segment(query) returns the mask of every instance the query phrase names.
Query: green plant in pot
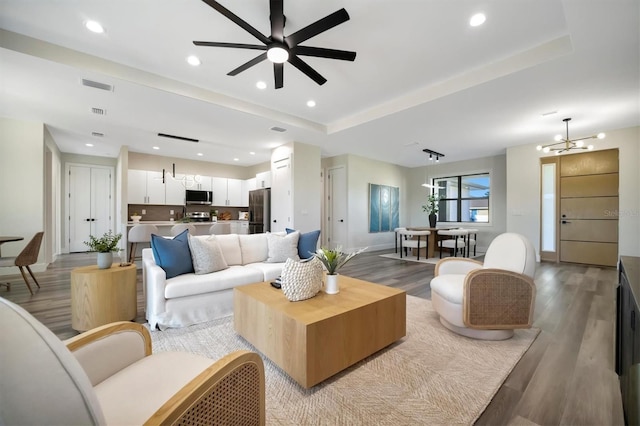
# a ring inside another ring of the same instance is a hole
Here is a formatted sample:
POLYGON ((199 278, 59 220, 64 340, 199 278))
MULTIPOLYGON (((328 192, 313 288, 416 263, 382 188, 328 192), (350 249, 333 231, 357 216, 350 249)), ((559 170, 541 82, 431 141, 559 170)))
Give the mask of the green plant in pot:
POLYGON ((430 227, 435 228, 437 221, 437 214, 439 210, 438 204, 439 202, 439 197, 431 193, 427 198, 427 203, 422 206, 423 211, 429 215, 429 223, 430 227))
POLYGON ((327 272, 327 279, 325 285, 325 292, 328 294, 335 294, 339 292, 337 278, 338 270, 354 257, 367 249, 366 247, 351 253, 344 253, 341 247, 339 246, 334 249, 330 249, 322 247, 317 250, 314 256, 320 260, 327 272))
POLYGON ((121 239, 122 233, 114 234, 110 230, 101 237, 96 237, 92 235, 89 236, 89 241, 83 243, 89 247, 90 251, 98 253, 97 264, 100 269, 105 269, 110 268, 113 262, 113 252, 117 252, 120 250, 118 244, 121 239))

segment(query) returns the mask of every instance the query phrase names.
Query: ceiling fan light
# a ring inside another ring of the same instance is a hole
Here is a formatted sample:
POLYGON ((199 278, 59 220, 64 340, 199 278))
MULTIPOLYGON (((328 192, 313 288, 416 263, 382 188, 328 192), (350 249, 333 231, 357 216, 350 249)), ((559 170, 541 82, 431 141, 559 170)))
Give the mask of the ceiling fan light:
POLYGON ((604 139, 606 136, 606 134, 601 132, 602 133, 598 133, 597 136, 598 139, 604 139))
POLYGON ((285 49, 281 47, 277 46, 276 47, 272 47, 268 49, 267 53, 267 57, 271 62, 276 63, 283 63, 287 61, 289 57, 289 52, 285 49))

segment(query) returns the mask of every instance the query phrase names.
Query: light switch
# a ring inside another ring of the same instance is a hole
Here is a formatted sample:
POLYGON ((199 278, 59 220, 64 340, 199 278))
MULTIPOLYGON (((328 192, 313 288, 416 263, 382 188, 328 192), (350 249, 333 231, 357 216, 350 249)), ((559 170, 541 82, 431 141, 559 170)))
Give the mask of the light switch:
POLYGON ((174 215, 174 210, 170 210, 170 215, 174 215))

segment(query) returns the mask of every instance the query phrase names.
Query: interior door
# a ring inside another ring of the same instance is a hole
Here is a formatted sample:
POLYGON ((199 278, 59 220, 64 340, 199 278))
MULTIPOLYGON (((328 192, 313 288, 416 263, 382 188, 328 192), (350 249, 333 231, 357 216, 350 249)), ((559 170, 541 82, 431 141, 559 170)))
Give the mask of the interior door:
POLYGON ((329 169, 327 175, 327 202, 328 244, 331 249, 341 245, 346 250, 347 242, 347 198, 346 171, 343 167, 329 169))
POLYGON ((84 252, 89 249, 83 242, 89 240, 89 235, 100 236, 113 229, 113 217, 114 205, 112 195, 112 168, 95 166, 68 165, 68 182, 69 246, 69 252, 84 252))
POLYGON ((286 227, 292 228, 291 217, 291 178, 290 157, 273 162, 273 166, 271 197, 271 232, 277 232, 284 231, 286 227))
POLYGON ((615 266, 618 258, 618 198, 619 178, 618 169, 619 165, 617 149, 567 155, 560 157, 560 261, 567 262, 611 266, 615 266))

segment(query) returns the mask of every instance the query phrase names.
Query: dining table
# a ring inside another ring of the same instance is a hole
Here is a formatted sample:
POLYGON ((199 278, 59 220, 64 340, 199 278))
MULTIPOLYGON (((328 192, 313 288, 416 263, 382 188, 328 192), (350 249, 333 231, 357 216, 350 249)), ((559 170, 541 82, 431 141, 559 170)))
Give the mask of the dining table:
POLYGON ((16 236, 0 236, 0 258, 1 256, 1 248, 2 244, 9 242, 11 242, 20 241, 24 239, 24 237, 16 236))
POLYGON ((436 242, 438 238, 437 235, 438 231, 457 229, 453 226, 445 227, 416 226, 412 227, 410 226, 406 228, 409 231, 430 231, 431 233, 428 239, 428 243, 426 249, 426 258, 431 258, 435 257, 435 252, 437 243, 436 242))

